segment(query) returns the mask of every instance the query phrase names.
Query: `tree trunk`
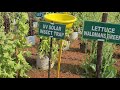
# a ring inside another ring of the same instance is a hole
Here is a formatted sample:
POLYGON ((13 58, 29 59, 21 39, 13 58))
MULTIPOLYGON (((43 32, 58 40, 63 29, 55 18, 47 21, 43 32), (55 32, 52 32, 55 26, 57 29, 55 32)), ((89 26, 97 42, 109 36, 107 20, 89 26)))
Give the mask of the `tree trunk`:
POLYGON ((29 20, 29 30, 28 34, 29 36, 33 36, 34 35, 33 24, 33 16, 32 12, 28 12, 29 20))
POLYGON ((4 22, 4 30, 7 34, 10 30, 10 21, 7 15, 6 14, 5 12, 3 16, 4 22))

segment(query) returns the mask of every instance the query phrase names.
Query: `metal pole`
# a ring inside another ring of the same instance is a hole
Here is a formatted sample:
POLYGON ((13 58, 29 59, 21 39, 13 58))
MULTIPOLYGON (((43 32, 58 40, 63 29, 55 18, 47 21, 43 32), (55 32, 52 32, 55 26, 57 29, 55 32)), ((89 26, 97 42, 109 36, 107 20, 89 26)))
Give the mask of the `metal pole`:
POLYGON ((52 52, 52 36, 50 39, 50 48, 49 61, 49 65, 48 74, 48 78, 50 78, 50 74, 51 64, 52 52))
POLYGON ((57 74, 57 78, 59 78, 60 68, 61 59, 62 53, 62 40, 60 40, 60 45, 59 54, 58 61, 57 74))
MULTIPOLYGON (((97 46, 97 57, 96 70, 96 78, 100 78, 101 76, 100 72, 101 70, 102 57, 102 53, 103 41, 98 41, 97 46)), ((102 18, 102 22, 106 22, 107 20, 108 13, 103 13, 102 18)))

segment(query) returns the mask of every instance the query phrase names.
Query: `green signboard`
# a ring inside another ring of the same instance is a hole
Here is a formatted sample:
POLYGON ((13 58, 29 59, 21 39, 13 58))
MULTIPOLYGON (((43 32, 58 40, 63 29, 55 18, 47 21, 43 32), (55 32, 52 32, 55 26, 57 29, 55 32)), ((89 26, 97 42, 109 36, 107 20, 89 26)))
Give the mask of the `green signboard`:
POLYGON ((36 12, 36 17, 40 17, 43 18, 45 13, 46 12, 36 12))
POLYGON ((39 35, 45 36, 49 36, 55 38, 64 39, 65 33, 65 31, 66 25, 62 24, 51 23, 47 22, 39 22, 39 35))
POLYGON ((84 23, 83 34, 82 32, 83 38, 87 39, 91 39, 101 41, 103 41, 115 43, 120 43, 120 25, 118 24, 113 24, 100 22, 86 21, 84 23))

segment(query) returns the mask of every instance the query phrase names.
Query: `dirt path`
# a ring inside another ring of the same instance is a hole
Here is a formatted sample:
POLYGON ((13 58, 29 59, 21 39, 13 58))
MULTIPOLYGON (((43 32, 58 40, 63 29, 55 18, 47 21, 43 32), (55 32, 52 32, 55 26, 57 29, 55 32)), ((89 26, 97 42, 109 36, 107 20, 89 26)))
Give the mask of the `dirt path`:
MULTIPOLYGON (((61 65, 60 78, 80 78, 81 72, 80 67, 81 63, 85 60, 85 54, 81 53, 80 52, 80 48, 79 46, 80 40, 76 40, 72 42, 70 46, 70 49, 67 51, 63 51, 62 56, 61 65)), ((28 70, 27 75, 31 78, 48 78, 48 71, 42 71, 38 69, 35 68, 36 64, 36 60, 37 46, 39 43, 39 39, 36 40, 37 44, 33 47, 28 49, 29 50, 32 52, 32 55, 29 59, 28 57, 27 60, 33 68, 29 71, 28 70)), ((117 68, 119 75, 120 78, 120 45, 118 46, 117 46, 114 52, 114 55, 113 56, 116 60, 115 67, 117 68)), ((50 77, 52 78, 56 78, 57 66, 57 62, 53 68, 52 70, 51 68, 51 73, 50 77)))
MULTIPOLYGON (((62 56, 61 65, 60 78, 80 78, 80 68, 79 70, 80 65, 84 59, 85 55, 86 54, 80 53, 79 49, 79 45, 80 41, 78 40, 76 40, 72 42, 70 46, 70 49, 67 51, 63 51, 62 56)), ((36 58, 35 54, 34 53, 38 52, 34 49, 37 49, 34 47, 29 50, 32 51, 32 55, 33 53, 32 57, 27 60, 32 66, 33 68, 28 72, 27 73, 30 77, 31 78, 48 78, 48 71, 42 71, 38 69, 35 68, 36 58)), ((51 73, 50 77, 52 78, 56 78, 57 66, 57 62, 53 68, 52 70, 51 68, 51 73)))

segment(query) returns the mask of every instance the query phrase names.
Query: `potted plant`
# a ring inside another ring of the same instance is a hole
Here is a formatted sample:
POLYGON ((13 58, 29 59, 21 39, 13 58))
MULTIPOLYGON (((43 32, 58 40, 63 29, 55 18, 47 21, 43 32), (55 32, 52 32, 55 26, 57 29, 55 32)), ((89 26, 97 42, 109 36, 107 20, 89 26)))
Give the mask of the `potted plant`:
POLYGON ((72 29, 73 29, 73 32, 70 36, 70 40, 72 41, 77 39, 78 37, 78 27, 74 27, 74 25, 72 29))
POLYGON ((26 37, 27 41, 28 44, 35 45, 35 36, 28 36, 26 37))
POLYGON ((29 30, 27 38, 26 36, 27 42, 28 44, 35 45, 35 39, 33 27, 33 18, 34 20, 33 13, 32 12, 28 12, 29 22, 28 20, 29 26, 29 30))
POLYGON ((65 32, 65 39, 64 39, 62 44, 63 48, 63 52, 65 50, 69 50, 70 44, 70 36, 72 32, 72 30, 70 29, 66 29, 65 32))
POLYGON ((70 45, 70 41, 65 40, 64 39, 62 43, 63 49, 63 51, 68 50, 69 50, 70 45))
MULTIPOLYGON (((50 46, 50 42, 49 38, 45 37, 46 38, 42 38, 41 42, 40 42, 38 54, 36 63, 36 67, 41 69, 42 70, 48 70, 49 68, 49 60, 50 46)), ((51 63, 51 67, 52 69, 54 65, 56 60, 57 60, 58 48, 58 44, 57 44, 53 42, 52 53, 51 63)))

